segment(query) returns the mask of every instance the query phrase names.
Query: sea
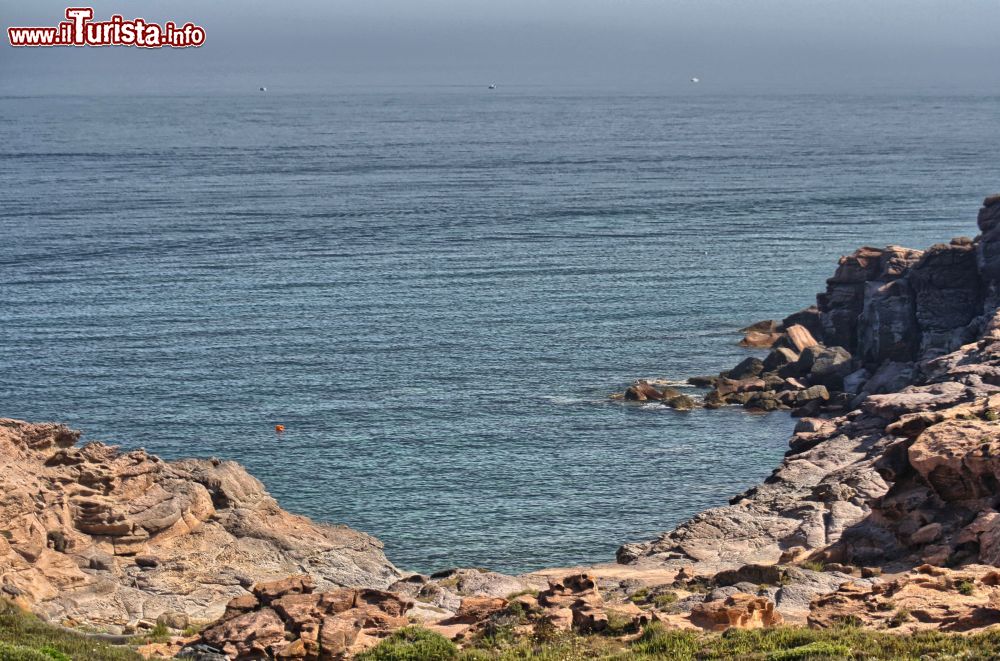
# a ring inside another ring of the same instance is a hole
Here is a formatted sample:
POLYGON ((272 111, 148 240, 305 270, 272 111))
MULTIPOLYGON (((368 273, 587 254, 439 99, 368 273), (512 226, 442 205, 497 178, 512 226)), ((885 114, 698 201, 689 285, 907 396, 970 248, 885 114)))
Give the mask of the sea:
POLYGON ((285 509, 373 534, 397 566, 424 573, 464 565, 513 572, 612 560, 621 543, 649 539, 762 480, 781 462, 794 422, 786 413, 754 415, 737 408, 685 412, 609 399, 638 377, 676 381, 729 368, 751 352, 737 346, 740 327, 812 305, 841 256, 863 245, 925 246, 976 233, 975 215, 984 195, 1000 192, 1000 96, 921 94, 784 94, 648 93, 518 86, 352 87, 329 91, 0 97, 0 416, 65 423, 98 440, 172 457, 221 457, 243 462, 285 509))

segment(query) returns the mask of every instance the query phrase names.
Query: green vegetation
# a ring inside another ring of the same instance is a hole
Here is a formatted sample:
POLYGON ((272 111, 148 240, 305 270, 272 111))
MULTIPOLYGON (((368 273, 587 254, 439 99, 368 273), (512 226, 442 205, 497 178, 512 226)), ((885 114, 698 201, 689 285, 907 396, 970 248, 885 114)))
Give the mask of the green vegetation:
POLYGON ((459 654, 458 648, 450 641, 443 636, 418 626, 410 626, 401 629, 390 635, 377 646, 357 656, 357 661, 429 661, 457 659, 459 654))
POLYGON ((903 635, 851 627, 823 630, 796 628, 781 628, 764 630, 731 630, 721 635, 669 629, 658 623, 652 623, 628 643, 602 635, 585 636, 556 632, 550 628, 530 635, 480 639, 461 651, 443 637, 418 627, 410 627, 394 634, 377 646, 359 657, 365 661, 432 661, 439 659, 462 661, 508 661, 534 659, 542 661, 600 659, 607 661, 706 661, 717 659, 735 659, 750 661, 793 661, 845 659, 918 661, 924 659, 977 659, 1000 658, 1000 631, 967 636, 931 632, 903 635))
POLYGON ((637 604, 646 603, 649 599, 649 588, 642 587, 629 596, 629 600, 633 603, 637 604))
POLYGON ((966 596, 970 596, 974 593, 975 587, 973 582, 968 580, 963 580, 958 583, 956 587, 957 591, 961 594, 966 596))
POLYGON ((670 606, 678 601, 678 597, 676 593, 672 592, 664 592, 655 595, 652 599, 652 602, 657 609, 665 610, 670 606))
POLYGON ((808 561, 801 563, 801 567, 805 569, 819 572, 823 572, 825 570, 825 566, 823 562, 819 561, 808 561))
POLYGON ((163 623, 157 623, 148 633, 137 636, 135 641, 139 644, 166 642, 170 640, 171 634, 169 629, 163 623))
POLYGON ((0 600, 0 661, 140 661, 141 657, 129 648, 113 646, 93 640, 84 635, 51 626, 7 601, 0 600))
POLYGON ((889 622, 889 627, 896 627, 900 626, 911 619, 911 615, 908 609, 901 607, 896 610, 889 622))

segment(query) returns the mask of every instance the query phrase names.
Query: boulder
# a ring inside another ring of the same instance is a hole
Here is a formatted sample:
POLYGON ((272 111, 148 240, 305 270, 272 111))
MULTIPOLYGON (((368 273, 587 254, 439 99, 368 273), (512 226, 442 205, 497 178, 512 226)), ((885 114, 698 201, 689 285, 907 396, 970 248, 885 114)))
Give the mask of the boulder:
POLYGON ((1000 480, 1000 423, 977 419, 966 420, 954 419, 932 426, 922 433, 909 448, 908 457, 910 465, 941 499, 947 502, 958 502, 987 497, 995 494, 1000 480))
POLYGON ((272 657, 286 645, 284 624, 275 612, 269 608, 243 614, 228 620, 223 621, 205 630, 201 635, 201 641, 236 658, 272 657))
POLYGON ((692 623, 708 631, 723 632, 731 628, 751 629, 775 627, 783 623, 782 615, 775 610, 775 604, 769 599, 742 593, 738 593, 719 601, 708 601, 697 605, 691 610, 690 619, 692 623))
POLYGON ((819 344, 810 331, 803 326, 795 324, 786 329, 786 333, 796 352, 800 353, 807 348, 815 346, 819 344))
POLYGON ((782 320, 781 327, 785 329, 789 329, 793 326, 800 326, 806 329, 812 337, 821 337, 823 330, 821 315, 819 310, 815 305, 792 314, 782 320))
POLYGON ((853 371, 852 355, 841 347, 827 347, 815 346, 804 350, 797 364, 802 371, 808 366, 808 382, 813 385, 823 385, 832 390, 843 390, 843 378, 853 371))
POLYGON ((825 401, 829 399, 830 395, 828 389, 822 385, 815 385, 795 393, 795 402, 800 405, 817 400, 825 401))
POLYGON ((734 380, 721 378, 716 386, 716 392, 720 395, 724 396, 736 393, 746 393, 760 391, 764 389, 766 385, 762 379, 756 378, 749 378, 741 380, 734 380))
POLYGON ((728 380, 740 381, 759 376, 764 370, 763 362, 759 359, 755 357, 748 357, 742 361, 732 369, 719 375, 728 380))
POLYGON ((793 350, 788 348, 780 347, 771 351, 767 357, 763 362, 762 367, 765 372, 772 372, 787 365, 797 362, 799 358, 799 354, 793 350))
POLYGON ((663 402, 668 406, 677 410, 688 411, 695 408, 695 401, 692 397, 683 394, 679 394, 663 402))
POLYGON ((664 398, 664 394, 660 391, 645 381, 638 381, 627 389, 624 395, 624 399, 630 401, 646 401, 648 400, 659 401, 664 398))
POLYGON ((777 342, 784 337, 784 333, 773 332, 769 333, 765 333, 754 331, 749 331, 739 343, 740 346, 748 348, 770 348, 777 342))

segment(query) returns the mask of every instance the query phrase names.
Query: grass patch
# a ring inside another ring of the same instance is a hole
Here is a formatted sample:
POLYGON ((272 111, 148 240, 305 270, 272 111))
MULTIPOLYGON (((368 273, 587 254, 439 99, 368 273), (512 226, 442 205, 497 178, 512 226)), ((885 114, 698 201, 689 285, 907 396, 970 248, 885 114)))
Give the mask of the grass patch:
POLYGON ((4 600, 0 600, 0 661, 141 661, 141 657, 130 648, 109 645, 89 638, 83 634, 70 632, 50 625, 31 614, 4 600))
POLYGON ((409 643, 394 636, 359 658, 369 661, 421 661, 441 658, 457 661, 512 661, 526 659, 549 661, 599 660, 604 661, 707 661, 711 660, 784 661, 844 659, 874 661, 922 661, 928 659, 983 659, 1000 658, 1000 631, 968 636, 927 632, 905 635, 850 627, 822 630, 789 627, 763 630, 730 630, 723 634, 713 634, 668 628, 654 621, 629 643, 602 635, 581 635, 537 628, 534 634, 502 639, 481 639, 459 651, 438 639, 433 647, 421 647, 424 638, 416 637, 417 643, 409 643))
POLYGON ((825 571, 825 566, 823 562, 819 561, 807 561, 800 564, 802 568, 814 571, 821 572, 825 571))
POLYGON ((629 601, 636 604, 646 603, 649 599, 649 588, 643 587, 633 593, 629 597, 629 601))
POLYGON ((136 642, 140 644, 155 643, 161 643, 168 642, 171 637, 171 632, 165 624, 157 623, 148 633, 142 634, 136 637, 136 642))
POLYGON ((457 659, 459 654, 458 649, 453 643, 443 636, 418 626, 409 626, 396 631, 373 648, 362 653, 355 658, 359 661, 431 661, 457 659))
POLYGON ((657 609, 665 610, 678 601, 678 595, 673 592, 664 592, 655 595, 652 599, 652 602, 657 609))

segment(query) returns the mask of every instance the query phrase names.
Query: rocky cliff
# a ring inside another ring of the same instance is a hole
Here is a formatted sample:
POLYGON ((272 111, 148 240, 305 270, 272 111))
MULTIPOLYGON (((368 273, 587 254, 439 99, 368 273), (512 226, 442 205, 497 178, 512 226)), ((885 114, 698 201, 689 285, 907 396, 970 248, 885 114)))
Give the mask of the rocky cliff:
MULTIPOLYGON (((1000 272, 1000 196, 987 198, 977 220, 981 234, 975 239, 961 238, 920 251, 897 247, 863 248, 842 259, 816 306, 794 314, 782 322, 750 327, 744 345, 772 347, 766 359, 749 359, 733 370, 695 381, 712 387, 705 405, 730 403, 755 408, 791 408, 800 419, 783 462, 764 483, 734 498, 728 506, 708 510, 652 542, 626 545, 619 550, 619 562, 636 566, 688 564, 708 573, 755 564, 827 563, 840 568, 867 567, 870 575, 883 571, 901 573, 921 565, 980 568, 968 577, 970 586, 982 575, 990 586, 996 579, 983 569, 1000 563, 1000 272)), ((926 571, 905 580, 906 586, 927 583, 926 571)), ((853 586, 857 592, 871 596, 869 587, 853 586)), ((774 593, 781 609, 782 590, 774 593)), ((1000 623, 1000 609, 991 620, 1000 623)))
POLYGON ((185 620, 206 621, 219 617, 230 598, 242 594, 256 582, 306 573, 320 586, 384 587, 400 577, 374 538, 348 528, 321 525, 282 510, 257 481, 235 462, 214 460, 164 461, 141 450, 125 452, 98 442, 77 446, 79 433, 59 425, 0 420, 0 592, 54 620, 85 623, 115 632, 163 616, 183 628, 185 620))

